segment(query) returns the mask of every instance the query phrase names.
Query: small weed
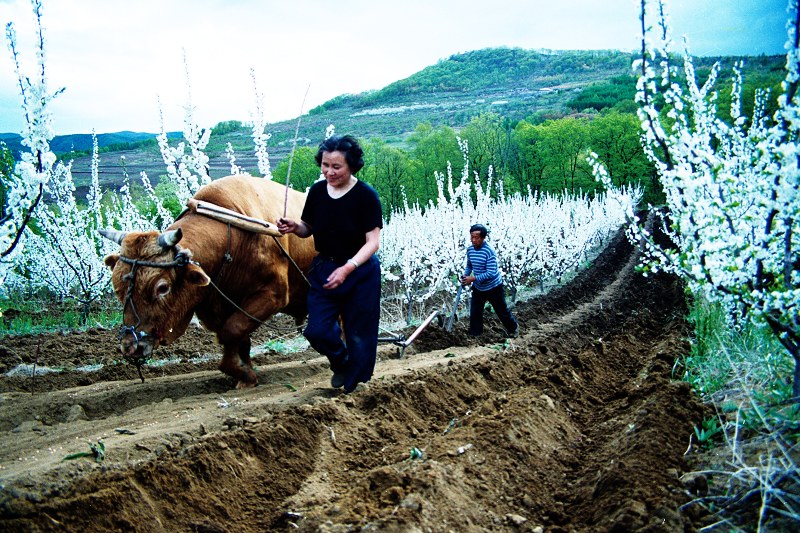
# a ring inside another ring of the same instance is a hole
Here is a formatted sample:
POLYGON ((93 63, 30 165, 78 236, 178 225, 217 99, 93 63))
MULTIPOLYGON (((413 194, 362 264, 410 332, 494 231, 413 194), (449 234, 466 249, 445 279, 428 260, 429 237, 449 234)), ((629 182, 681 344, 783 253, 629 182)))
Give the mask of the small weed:
POLYGON ((62 460, 63 461, 72 460, 85 457, 93 457, 96 462, 102 462, 105 458, 105 446, 103 440, 99 439, 96 444, 89 442, 88 444, 91 451, 85 452, 78 452, 66 455, 62 460))
POLYGON ((286 355, 305 350, 308 346, 308 344, 304 337, 300 336, 288 339, 276 339, 268 341, 259 348, 265 352, 273 352, 286 355))
POLYGON ((714 437, 721 433, 722 429, 717 418, 704 419, 702 423, 702 428, 694 427, 695 436, 700 446, 705 449, 710 449, 714 447, 714 437))

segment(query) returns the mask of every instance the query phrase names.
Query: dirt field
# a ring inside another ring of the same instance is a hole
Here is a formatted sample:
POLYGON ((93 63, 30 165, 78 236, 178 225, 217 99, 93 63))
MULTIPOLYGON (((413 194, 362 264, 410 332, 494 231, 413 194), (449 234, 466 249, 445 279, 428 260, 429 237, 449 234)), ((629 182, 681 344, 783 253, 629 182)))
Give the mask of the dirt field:
MULTIPOLYGON (((679 478, 687 469, 685 454, 693 428, 703 419, 703 409, 686 384, 670 380, 675 358, 688 350, 683 289, 672 277, 644 277, 634 272, 635 252, 621 236, 587 270, 567 286, 515 307, 523 329, 520 338, 505 341, 495 324, 479 342, 469 340, 463 319, 451 333, 431 324, 399 359, 394 345, 381 345, 375 376, 365 388, 348 395, 330 389, 328 364, 313 351, 283 355, 267 350, 255 357, 261 386, 245 391, 231 389, 234 383, 215 369, 217 362, 191 363, 198 355, 219 353, 211 336, 194 328, 175 345, 160 349, 160 356, 182 362, 144 369, 144 384, 132 366, 116 361, 115 332, 98 330, 74 334, 0 339, 0 369, 5 373, 23 363, 43 368, 104 363, 102 370, 7 377, 0 382, 0 529, 6 531, 360 531, 692 531, 694 518, 678 510, 690 498, 679 478), (85 452, 100 438, 105 445, 105 460, 62 460, 68 453, 85 452)), ((263 345, 272 332, 263 326, 253 346, 263 345)))

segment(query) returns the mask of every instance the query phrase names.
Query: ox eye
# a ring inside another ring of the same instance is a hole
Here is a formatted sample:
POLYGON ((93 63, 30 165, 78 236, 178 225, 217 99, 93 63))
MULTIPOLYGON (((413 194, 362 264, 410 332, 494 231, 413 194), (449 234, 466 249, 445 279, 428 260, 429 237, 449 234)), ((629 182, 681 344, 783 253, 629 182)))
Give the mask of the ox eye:
POLYGON ((170 287, 169 283, 164 280, 160 280, 157 284, 155 288, 155 296, 158 298, 162 298, 169 294, 171 288, 170 287))

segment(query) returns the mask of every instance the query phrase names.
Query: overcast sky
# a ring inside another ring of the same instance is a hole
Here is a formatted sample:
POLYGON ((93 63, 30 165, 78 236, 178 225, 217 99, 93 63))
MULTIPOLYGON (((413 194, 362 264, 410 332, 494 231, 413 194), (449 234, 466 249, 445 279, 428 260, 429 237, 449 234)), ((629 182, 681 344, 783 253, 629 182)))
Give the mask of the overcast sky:
MULTIPOLYGON (((338 95, 377 89, 409 76, 454 54, 490 47, 563 50, 610 49, 630 51, 639 47, 638 0, 405 0, 401 2, 368 0, 44 0, 43 15, 50 89, 66 87, 52 107, 56 134, 131 131, 159 132, 159 98, 167 131, 181 130, 187 90, 183 55, 187 58, 196 123, 210 127, 224 120, 251 120, 256 102, 251 70, 264 97, 264 113, 268 123, 292 118, 338 95)), ((675 39, 685 34, 694 55, 737 55, 784 54, 787 0, 672 0, 668 3, 675 39)), ((0 52, 0 132, 21 132, 23 122, 18 86, 6 42, 0 52)), ((33 16, 29 0, 0 0, 0 23, 14 22, 27 75, 34 76, 33 16)))

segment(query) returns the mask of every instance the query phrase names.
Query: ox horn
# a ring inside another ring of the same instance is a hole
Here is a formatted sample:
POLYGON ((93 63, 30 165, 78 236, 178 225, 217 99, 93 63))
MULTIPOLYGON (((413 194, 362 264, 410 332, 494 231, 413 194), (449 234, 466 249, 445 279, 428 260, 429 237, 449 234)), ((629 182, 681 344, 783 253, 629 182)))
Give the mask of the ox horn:
POLYGON ((97 230, 102 236, 115 242, 121 245, 123 240, 128 233, 114 229, 108 228, 110 229, 103 229, 97 230))
POLYGON ((172 230, 166 231, 160 234, 157 241, 159 245, 163 248, 172 248, 180 241, 182 237, 182 233, 181 229, 172 230))

